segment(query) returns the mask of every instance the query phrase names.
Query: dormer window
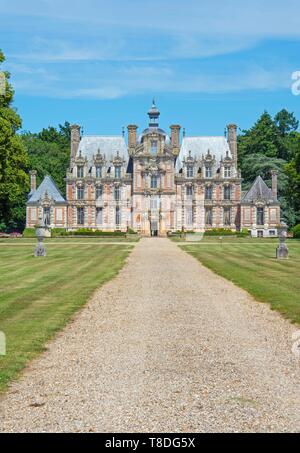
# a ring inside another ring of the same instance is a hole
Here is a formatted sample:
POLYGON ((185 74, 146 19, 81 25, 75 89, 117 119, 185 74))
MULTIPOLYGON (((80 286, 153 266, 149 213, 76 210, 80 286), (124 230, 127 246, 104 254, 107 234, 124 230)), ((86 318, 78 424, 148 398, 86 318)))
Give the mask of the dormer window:
POLYGON ((153 155, 157 154, 157 149, 158 145, 157 140, 152 140, 151 143, 151 154, 153 155))
POLYGON ((212 167, 209 165, 205 167, 205 177, 207 178, 211 178, 212 176, 212 167))
POLYGON ((102 167, 98 165, 96 167, 96 178, 101 178, 102 176, 102 167))
POLYGON ((84 168, 81 164, 81 166, 78 166, 77 169, 77 177, 79 178, 83 178, 84 176, 84 168))
POLYGON ((194 169, 192 165, 188 165, 187 168, 187 177, 189 178, 193 178, 194 174, 194 169))
POLYGON ((115 166, 115 178, 121 178, 121 166, 119 165, 117 166, 115 166))
POLYGON ((229 166, 225 166, 224 169, 224 177, 226 178, 230 178, 231 176, 231 167, 229 166))

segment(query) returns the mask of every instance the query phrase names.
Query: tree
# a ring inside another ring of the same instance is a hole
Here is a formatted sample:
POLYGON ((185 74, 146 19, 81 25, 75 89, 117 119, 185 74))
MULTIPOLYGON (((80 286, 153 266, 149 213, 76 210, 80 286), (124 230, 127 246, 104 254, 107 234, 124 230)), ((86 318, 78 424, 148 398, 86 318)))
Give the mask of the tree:
POLYGON ((276 125, 282 136, 286 136, 289 133, 297 130, 299 125, 299 121, 295 118, 294 113, 291 113, 286 110, 287 109, 283 109, 275 115, 274 120, 276 125))
POLYGON ((256 176, 261 175, 270 187, 271 183, 270 173, 272 169, 276 169, 278 173, 279 200, 281 204, 282 215, 289 225, 295 224, 297 218, 296 209, 296 202, 291 203, 292 197, 289 193, 291 185, 291 180, 294 169, 293 165, 286 167, 287 162, 293 161, 298 150, 298 142, 300 135, 296 130, 298 126, 298 122, 294 115, 282 109, 273 119, 267 112, 264 112, 252 128, 246 130, 238 137, 239 163, 243 179, 243 190, 249 189, 256 176))
POLYGON ((285 166, 285 171, 288 179, 287 190, 286 192, 288 204, 293 208, 295 217, 293 224, 300 223, 300 138, 298 138, 298 148, 294 159, 285 166))
POLYGON ((66 170, 68 166, 70 153, 70 124, 66 121, 64 125, 59 125, 58 130, 54 127, 50 126, 46 129, 44 128, 41 132, 34 134, 28 132, 22 133, 22 139, 28 151, 30 162, 30 168, 37 171, 37 184, 40 184, 45 175, 51 175, 61 192, 65 195, 65 184, 64 179, 66 175, 66 170))
MULTIPOLYGON (((25 204, 26 194, 29 189, 28 167, 29 165, 28 155, 21 139, 17 134, 22 125, 20 117, 12 107, 14 91, 9 83, 10 74, 5 72, 6 81, 4 94, 0 94, 0 228, 3 230, 20 229, 24 226, 25 212, 25 204)), ((4 54, 0 50, 0 68, 5 59, 4 54)))

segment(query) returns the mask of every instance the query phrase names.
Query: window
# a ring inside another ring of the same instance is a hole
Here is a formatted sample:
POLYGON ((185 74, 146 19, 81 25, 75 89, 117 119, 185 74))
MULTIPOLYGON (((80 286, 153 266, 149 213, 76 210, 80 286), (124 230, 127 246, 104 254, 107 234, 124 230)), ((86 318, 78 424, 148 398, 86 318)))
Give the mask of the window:
POLYGON ((210 166, 206 166, 205 169, 205 177, 208 178, 212 177, 212 167, 210 166))
POLYGON ((103 194, 103 187, 101 186, 97 186, 96 189, 96 200, 101 199, 103 194))
POLYGON ((193 211, 192 207, 187 207, 186 210, 186 221, 187 225, 192 225, 193 223, 193 211))
POLYGON ((157 187, 157 176, 153 175, 151 177, 151 189, 156 189, 157 187))
POLYGON ((212 200, 213 189, 212 186, 206 186, 205 189, 205 200, 212 200))
POLYGON ((77 169, 77 177, 79 178, 83 178, 84 176, 84 167, 82 166, 78 166, 77 169))
POLYGON ((231 167, 227 166, 225 166, 224 169, 224 177, 227 178, 231 177, 231 167))
POLYGON ((151 141, 151 154, 156 154, 157 152, 157 141, 151 141))
POLYGON ((115 166, 115 178, 121 178, 121 166, 115 166))
POLYGON ((231 225, 231 209, 229 208, 224 208, 224 225, 228 226, 231 225))
POLYGON ((187 177, 189 178, 193 178, 194 172, 193 166, 192 165, 188 165, 187 168, 187 177))
POLYGON ((80 225, 84 225, 84 208, 77 208, 77 224, 80 225))
POLYGON ((77 187, 77 199, 79 200, 83 200, 84 198, 84 187, 77 187))
POLYGON ((263 237, 263 230, 258 230, 257 233, 258 238, 259 237, 263 237))
POLYGON ((102 176, 102 167, 98 165, 96 167, 96 178, 101 178, 102 176))
POLYGON ((213 215, 212 208, 206 208, 205 211, 205 222, 207 226, 211 226, 212 225, 213 215))
POLYGON ((153 210, 157 210, 159 205, 158 198, 156 197, 151 197, 150 200, 150 209, 153 210))
POLYGON ((193 196, 193 187, 191 186, 187 186, 186 189, 186 195, 189 197, 193 196))
POLYGON ((96 211, 96 225, 102 225, 103 221, 103 208, 97 208, 96 211))
POLYGON ((115 187, 114 192, 114 197, 116 201, 120 201, 121 197, 121 191, 120 187, 115 187))
POLYGON ((257 225, 264 225, 264 208, 262 207, 258 207, 257 210, 257 225))
POLYGON ((269 230, 269 235, 271 236, 275 236, 276 235, 276 231, 274 230, 269 230))
POLYGON ((45 225, 50 225, 50 207, 49 209, 48 207, 43 209, 43 221, 45 225))
POLYGON ((116 225, 120 225, 121 223, 121 212, 120 207, 116 207, 116 225))
POLYGON ((225 186, 224 189, 224 200, 230 200, 231 198, 231 187, 229 186, 225 186))

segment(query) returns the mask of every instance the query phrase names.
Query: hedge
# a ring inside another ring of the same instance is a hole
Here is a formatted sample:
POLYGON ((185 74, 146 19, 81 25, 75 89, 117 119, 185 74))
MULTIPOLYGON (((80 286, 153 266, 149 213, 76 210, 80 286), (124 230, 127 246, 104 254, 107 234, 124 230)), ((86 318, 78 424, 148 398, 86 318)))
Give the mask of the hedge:
POLYGON ((234 231, 228 230, 230 229, 220 228, 216 228, 209 230, 205 231, 204 236, 231 236, 244 237, 248 236, 248 230, 243 229, 242 232, 234 231))
POLYGON ((300 224, 297 224, 294 228, 293 226, 292 232, 293 230, 293 237, 299 239, 300 239, 300 224))

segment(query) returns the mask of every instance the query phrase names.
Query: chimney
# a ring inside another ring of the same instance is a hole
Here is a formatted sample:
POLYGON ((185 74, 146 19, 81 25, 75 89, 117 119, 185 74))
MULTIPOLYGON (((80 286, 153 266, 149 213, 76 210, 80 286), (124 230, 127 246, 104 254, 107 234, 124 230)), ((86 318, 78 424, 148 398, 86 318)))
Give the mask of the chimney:
POLYGON ((276 170, 272 170, 271 172, 272 178, 272 195, 275 200, 277 200, 278 185, 277 181, 278 173, 276 170))
POLYGON ((138 127, 135 125, 128 125, 127 130, 128 128, 128 142, 129 152, 135 149, 137 142, 137 131, 138 127))
POLYGON ((238 157, 237 146, 237 125, 233 124, 229 124, 227 127, 228 131, 228 142, 231 153, 236 166, 237 166, 238 157))
POLYGON ((33 170, 31 171, 30 172, 30 183, 31 193, 35 192, 36 190, 36 179, 37 171, 33 170))
POLYGON ((173 153, 177 155, 179 154, 180 146, 180 134, 181 126, 179 125, 172 125, 170 126, 171 132, 171 145, 173 149, 173 153))
POLYGON ((72 162, 75 158, 78 151, 80 140, 80 126, 78 125, 72 125, 70 126, 71 132, 71 160, 72 162))

